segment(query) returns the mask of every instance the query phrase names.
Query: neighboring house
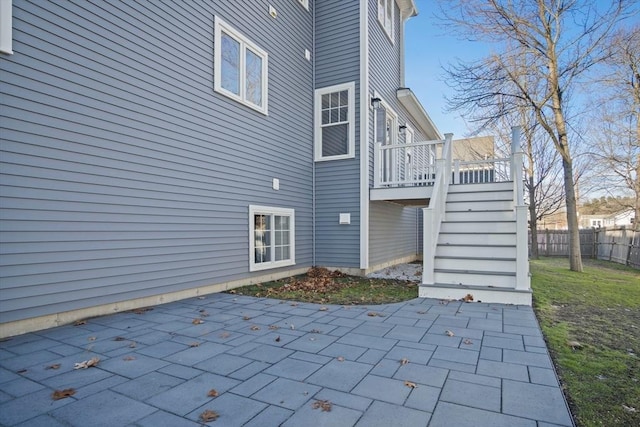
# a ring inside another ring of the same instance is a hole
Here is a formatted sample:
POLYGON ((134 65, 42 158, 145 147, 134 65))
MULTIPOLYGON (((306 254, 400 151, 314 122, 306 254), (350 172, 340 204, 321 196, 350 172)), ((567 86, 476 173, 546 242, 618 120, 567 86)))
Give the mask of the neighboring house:
POLYGON ((585 228, 593 228, 623 226, 633 226, 635 219, 634 209, 626 209, 612 214, 590 215, 582 215, 580 218, 580 227, 585 228))
MULTIPOLYGON (((437 174, 436 146, 449 146, 404 81, 404 24, 416 11, 414 0, 304 0, 173 2, 154 0, 143 2, 31 2, 0 0, 1 144, 0 161, 0 337, 61 324, 81 318, 166 302, 301 273, 316 265, 358 274, 418 258, 422 245, 421 227, 429 224, 424 237, 438 240, 438 230, 422 219, 422 210, 439 190, 443 208, 451 174, 437 174)), ((518 287, 525 303, 531 303, 528 282, 487 287, 518 287)), ((513 190, 504 191, 503 209, 513 211, 513 190)), ((457 274, 448 283, 465 283, 457 274)), ((443 151, 451 166, 450 148, 443 151)), ((512 259, 509 254, 496 257, 503 261, 512 259)))

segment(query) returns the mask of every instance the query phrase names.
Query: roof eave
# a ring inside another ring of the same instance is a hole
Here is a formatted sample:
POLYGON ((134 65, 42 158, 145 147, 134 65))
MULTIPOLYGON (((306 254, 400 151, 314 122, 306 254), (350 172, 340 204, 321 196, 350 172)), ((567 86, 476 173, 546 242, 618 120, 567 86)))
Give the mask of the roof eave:
POLYGON ((428 140, 442 140, 444 138, 411 89, 407 88, 401 88, 397 90, 397 98, 414 120, 427 139, 428 140))

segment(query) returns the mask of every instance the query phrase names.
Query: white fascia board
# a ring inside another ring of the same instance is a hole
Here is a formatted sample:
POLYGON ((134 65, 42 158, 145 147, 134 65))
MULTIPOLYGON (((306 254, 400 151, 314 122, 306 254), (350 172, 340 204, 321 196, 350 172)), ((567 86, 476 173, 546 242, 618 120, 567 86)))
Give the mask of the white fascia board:
POLYGON ((410 88, 402 88, 397 90, 397 98, 407 111, 412 117, 427 139, 428 140, 440 140, 445 138, 443 136, 429 116, 422 105, 414 94, 410 88))

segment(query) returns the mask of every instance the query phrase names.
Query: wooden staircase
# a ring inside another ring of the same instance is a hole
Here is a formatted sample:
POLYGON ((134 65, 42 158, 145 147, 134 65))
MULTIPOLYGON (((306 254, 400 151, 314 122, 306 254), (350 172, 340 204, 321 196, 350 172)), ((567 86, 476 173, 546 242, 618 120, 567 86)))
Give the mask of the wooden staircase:
POLYGON ((470 293, 476 301, 531 305, 531 295, 530 282, 527 268, 526 274, 518 274, 517 251, 518 240, 513 181, 475 184, 450 184, 447 193, 444 214, 437 239, 433 264, 433 283, 423 283, 420 287, 419 296, 424 297, 447 299, 460 299, 470 293))

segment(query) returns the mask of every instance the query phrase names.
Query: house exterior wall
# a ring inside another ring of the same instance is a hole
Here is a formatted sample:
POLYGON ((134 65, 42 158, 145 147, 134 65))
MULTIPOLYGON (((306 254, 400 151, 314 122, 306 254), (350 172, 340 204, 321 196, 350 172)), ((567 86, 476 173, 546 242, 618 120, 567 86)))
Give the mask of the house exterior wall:
POLYGON ((316 230, 316 264, 321 266, 347 268, 360 268, 360 179, 359 175, 360 155, 360 126, 359 113, 360 83, 359 79, 360 71, 359 1, 325 0, 315 2, 315 89, 344 83, 355 82, 356 115, 355 132, 355 158, 315 162, 316 230), (339 213, 350 213, 350 224, 339 224, 339 213))
MULTIPOLYGON (((190 289, 216 283, 255 278, 263 273, 249 273, 249 204, 295 209, 296 265, 276 270, 284 273, 312 265, 312 132, 313 104, 312 63, 304 58, 304 49, 312 49, 312 13, 296 2, 277 0, 278 18, 269 17, 267 1, 254 6, 221 0, 202 2, 107 2, 89 5, 82 2, 13 2, 13 54, 0 60, 2 110, 0 119, 1 145, 0 323, 190 289), (268 53, 268 116, 213 91, 214 15, 218 16, 268 53), (280 179, 280 190, 272 190, 272 178, 280 179)), ((331 180, 350 181, 347 161, 343 168, 318 171, 322 186, 331 186, 331 180)), ((318 220, 326 221, 334 215, 330 208, 322 208, 318 220)), ((334 209, 357 209, 357 205, 338 205, 334 209)), ((323 245, 340 243, 337 235, 323 245)), ((351 79, 352 63, 343 78, 351 79)))
MULTIPOLYGON (((406 124, 414 130, 414 141, 422 141, 426 140, 420 129, 397 99, 397 90, 402 86, 401 65, 402 58, 401 47, 403 41, 401 35, 402 24, 399 7, 395 4, 394 42, 390 40, 378 19, 378 0, 369 0, 369 78, 371 95, 375 94, 398 115, 398 125, 406 124)), ((417 255, 421 242, 415 236, 420 230, 418 221, 421 217, 415 208, 388 202, 369 202, 370 217, 369 230, 369 258, 371 267, 417 255)), ((374 182, 375 114, 371 108, 368 115, 370 115, 369 174, 370 188, 374 182)), ((405 143, 405 136, 398 134, 397 139, 398 143, 405 143)))

